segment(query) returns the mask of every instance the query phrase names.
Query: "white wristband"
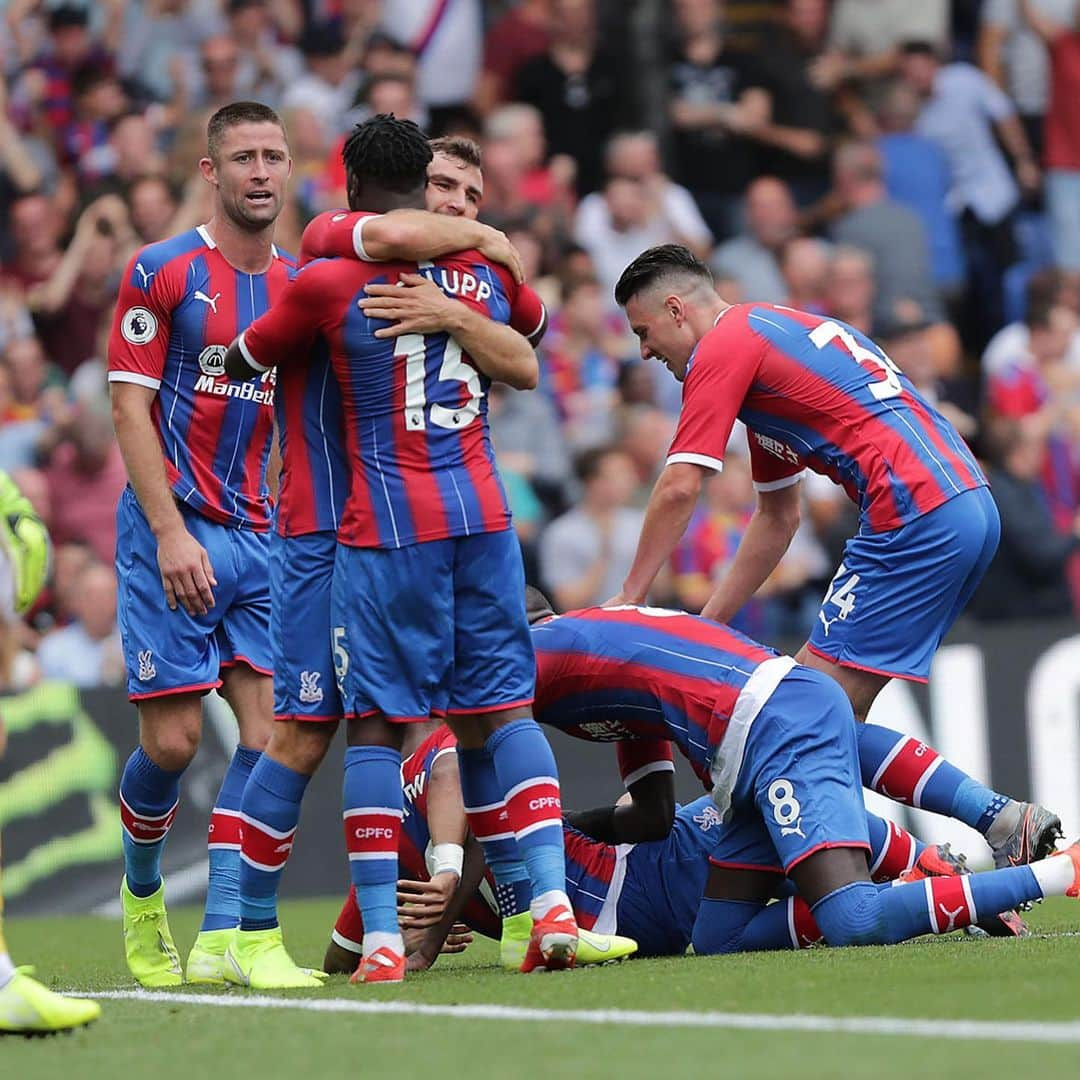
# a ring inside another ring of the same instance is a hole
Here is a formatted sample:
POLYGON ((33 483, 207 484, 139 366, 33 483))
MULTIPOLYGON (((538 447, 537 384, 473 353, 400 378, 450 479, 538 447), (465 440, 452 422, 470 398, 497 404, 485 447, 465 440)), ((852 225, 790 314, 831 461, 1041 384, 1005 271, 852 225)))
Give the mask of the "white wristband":
POLYGON ((452 872, 460 878, 462 873, 464 851, 462 846, 454 843, 431 844, 426 862, 430 873, 432 877, 442 872, 452 872))

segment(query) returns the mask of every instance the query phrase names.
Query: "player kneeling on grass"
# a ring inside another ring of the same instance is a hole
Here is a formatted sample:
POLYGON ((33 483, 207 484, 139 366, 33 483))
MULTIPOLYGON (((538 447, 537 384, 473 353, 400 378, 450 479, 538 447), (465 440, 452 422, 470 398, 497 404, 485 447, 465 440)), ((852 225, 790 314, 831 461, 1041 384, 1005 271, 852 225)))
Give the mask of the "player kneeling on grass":
MULTIPOLYGON (((44 526, 29 502, 5 473, 0 473, 0 687, 9 685, 15 643, 15 626, 17 618, 32 606, 45 582, 49 565, 49 540, 44 526)), ((15 968, 7 951, 2 928, 2 898, 0 894, 0 1035, 38 1036, 67 1031, 90 1024, 100 1016, 100 1006, 94 1001, 68 997, 53 992, 31 977, 32 967, 15 968)), ((0 758, 4 752, 6 741, 3 720, 0 716, 0 758)))

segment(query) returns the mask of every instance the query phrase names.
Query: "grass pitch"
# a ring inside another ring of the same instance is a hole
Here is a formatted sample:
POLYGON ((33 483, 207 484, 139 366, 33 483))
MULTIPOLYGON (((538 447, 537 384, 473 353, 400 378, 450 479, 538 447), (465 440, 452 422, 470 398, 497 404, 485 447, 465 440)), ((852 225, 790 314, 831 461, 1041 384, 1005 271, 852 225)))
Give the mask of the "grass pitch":
MULTIPOLYGON (((261 1080, 354 1077, 561 1077, 673 1080, 681 1076, 780 1077, 790 1080, 842 1077, 1015 1077, 1080 1075, 1080 907, 1069 901, 1050 901, 1029 915, 1035 937, 1021 941, 968 940, 958 935, 892 947, 627 962, 621 966, 525 977, 500 971, 493 944, 479 939, 469 950, 396 987, 353 988, 344 977, 332 978, 323 990, 274 994, 276 1008, 241 990, 183 989, 167 1000, 107 999, 102 1021, 87 1031, 46 1041, 0 1040, 0 1076, 20 1080, 41 1078, 191 1080, 214 1076, 261 1080), (445 1006, 495 1006, 574 1013, 590 1022, 448 1014, 445 1006), (830 1018, 864 1018, 864 1031, 845 1032, 830 1018), (904 1020, 933 1020, 933 1027, 909 1032, 904 1020), (357 1013, 357 1002, 402 1011, 357 1013), (743 1029, 760 1022, 778 1025, 774 1030, 743 1029), (1064 1025, 1017 1028, 1021 1021, 1064 1025)), ((38 976, 52 986, 100 993, 134 990, 124 966, 118 921, 84 918, 9 921, 6 929, 15 962, 36 964, 38 976)), ((301 963, 319 964, 338 905, 333 900, 284 904, 283 923, 291 953, 301 963)), ((182 956, 194 939, 199 913, 178 908, 169 917, 182 956)))

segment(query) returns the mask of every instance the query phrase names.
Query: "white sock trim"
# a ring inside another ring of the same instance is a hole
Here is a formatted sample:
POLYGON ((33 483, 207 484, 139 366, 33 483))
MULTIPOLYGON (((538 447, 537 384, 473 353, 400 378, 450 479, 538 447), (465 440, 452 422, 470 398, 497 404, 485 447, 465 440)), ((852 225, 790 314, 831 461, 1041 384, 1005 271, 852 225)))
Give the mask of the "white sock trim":
POLYGON ((400 933, 377 932, 365 932, 362 945, 362 954, 365 959, 381 948, 387 948, 399 954, 404 954, 404 946, 402 937, 400 933))
POLYGON ((560 890, 551 890, 531 900, 530 909, 534 921, 542 920, 552 908, 562 905, 572 912, 572 907, 566 893, 560 890))
POLYGON ((3 988, 14 976, 16 971, 8 953, 4 952, 0 954, 0 988, 3 988))

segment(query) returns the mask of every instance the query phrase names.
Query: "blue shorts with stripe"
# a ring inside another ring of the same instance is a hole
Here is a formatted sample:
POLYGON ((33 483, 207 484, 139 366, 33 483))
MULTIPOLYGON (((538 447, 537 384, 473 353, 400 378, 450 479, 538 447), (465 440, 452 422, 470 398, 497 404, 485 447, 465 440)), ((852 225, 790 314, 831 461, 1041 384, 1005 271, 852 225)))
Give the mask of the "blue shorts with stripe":
POLYGON ((797 665, 781 680, 756 717, 749 731, 722 838, 710 857, 710 863, 728 868, 785 872, 816 851, 832 847, 870 847, 858 760, 856 723, 848 698, 837 682, 824 673, 797 665))
POLYGON ((364 716, 380 713, 393 722, 422 721, 432 716, 481 713, 532 704, 535 681, 535 660, 524 607, 524 571, 516 533, 507 530, 413 544, 395 549, 338 546, 332 589, 332 643, 337 676, 346 715, 364 716))
POLYGON ((841 665, 916 681, 927 681, 934 653, 978 586, 996 552, 1000 536, 1000 519, 989 488, 981 487, 961 493, 929 513, 889 532, 859 534, 846 543, 842 560, 823 601, 807 646, 812 652, 841 665))
POLYGON ((321 531, 294 537, 272 536, 270 543, 271 635, 273 650, 274 691, 275 720, 334 721, 343 717, 343 709, 335 675, 331 638, 331 604, 332 582, 337 545, 335 531, 321 531))
POLYGON ((204 615, 191 615, 180 606, 171 611, 166 603, 157 557, 158 545, 133 490, 128 486, 120 496, 117 512, 117 539, 118 619, 127 673, 127 693, 132 701, 186 692, 207 692, 221 685, 220 671, 241 662, 268 676, 273 672, 270 642, 269 535, 219 524, 183 505, 178 506, 187 530, 207 552, 216 580, 214 605, 204 615))

